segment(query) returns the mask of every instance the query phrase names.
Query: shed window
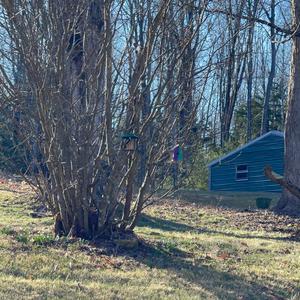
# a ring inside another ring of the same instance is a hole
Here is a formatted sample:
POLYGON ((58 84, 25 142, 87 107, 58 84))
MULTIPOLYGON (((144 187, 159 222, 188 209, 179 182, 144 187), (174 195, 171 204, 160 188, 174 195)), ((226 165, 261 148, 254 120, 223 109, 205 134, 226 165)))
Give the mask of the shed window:
POLYGON ((238 165, 236 168, 236 180, 239 181, 248 180, 248 166, 246 165, 238 165))

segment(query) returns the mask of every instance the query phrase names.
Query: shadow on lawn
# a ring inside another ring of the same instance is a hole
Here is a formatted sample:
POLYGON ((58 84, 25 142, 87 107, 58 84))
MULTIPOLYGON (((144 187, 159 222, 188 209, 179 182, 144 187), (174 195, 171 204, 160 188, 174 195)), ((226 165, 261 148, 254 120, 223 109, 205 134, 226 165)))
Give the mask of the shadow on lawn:
MULTIPOLYGON (((208 293, 219 299, 278 299, 276 300, 285 299, 284 295, 285 291, 279 287, 271 288, 260 283, 252 281, 249 281, 244 278, 226 271, 219 271, 210 266, 206 265, 208 261, 204 258, 200 259, 192 259, 191 254, 178 249, 175 244, 168 245, 160 241, 154 242, 150 242, 142 240, 138 249, 123 254, 130 256, 140 263, 144 264, 152 268, 167 269, 171 276, 176 275, 186 283, 191 283, 202 288, 208 293)), ((200 233, 218 234, 236 238, 256 238, 267 239, 284 240, 284 238, 280 238, 260 236, 241 235, 233 233, 228 233, 206 228, 200 230, 194 227, 172 221, 164 220, 157 218, 144 215, 141 220, 139 226, 146 226, 155 229, 159 229, 169 231, 178 231, 182 232, 189 231, 200 233)), ((234 268, 234 264, 231 266, 234 268)))
POLYGON ((142 215, 138 225, 141 227, 149 227, 155 229, 159 229, 165 231, 177 231, 181 232, 192 231, 197 230, 193 227, 185 224, 174 222, 175 221, 166 220, 143 214, 142 215))
MULTIPOLYGON (((194 293, 199 291, 199 298, 204 299, 209 296, 218 299, 230 300, 237 299, 277 299, 275 300, 287 299, 286 291, 280 285, 273 284, 269 286, 264 282, 248 280, 242 276, 234 274, 234 270, 238 262, 233 260, 227 263, 228 270, 218 270, 213 266, 211 257, 194 257, 193 254, 184 251, 178 248, 176 242, 166 241, 160 239, 151 241, 143 239, 139 239, 139 247, 132 249, 121 248, 122 246, 115 246, 112 241, 107 249, 103 248, 103 242, 99 241, 98 247, 103 249, 101 255, 123 256, 125 259, 130 257, 140 264, 153 268, 165 270, 170 278, 171 282, 174 277, 174 285, 180 285, 194 293), (198 286, 199 290, 196 290, 198 286)), ((172 221, 164 220, 157 218, 143 215, 140 221, 139 226, 147 227, 169 231, 181 231, 179 232, 193 231, 199 234, 204 232, 194 227, 172 221)), ((264 237, 238 235, 207 229, 206 233, 225 235, 240 238, 260 238, 269 239, 264 237)), ((275 277, 273 283, 277 281, 275 277)))
MULTIPOLYGON (((219 299, 278 299, 276 300, 285 299, 282 295, 283 291, 279 289, 273 289, 258 283, 252 281, 248 281, 242 277, 229 273, 230 272, 219 271, 209 266, 204 265, 202 261, 195 261, 187 260, 188 254, 176 248, 172 248, 172 253, 168 252, 158 244, 154 245, 147 242, 143 241, 137 251, 126 252, 126 256, 130 256, 140 263, 144 264, 152 268, 167 269, 171 277, 175 275, 185 281, 184 285, 189 284, 197 285, 206 291, 205 292, 219 299)), ((199 295, 201 299, 201 294, 199 291, 199 295)))
POLYGON ((213 234, 224 235, 224 236, 237 238, 244 239, 260 239, 269 240, 288 241, 293 241, 300 242, 299 237, 288 236, 286 237, 273 237, 261 235, 257 235, 241 234, 225 232, 216 230, 212 230, 207 228, 202 228, 197 230, 197 231, 199 234, 204 233, 213 234))
POLYGON ((165 220, 158 218, 146 215, 142 215, 142 217, 139 223, 139 227, 149 227, 153 229, 159 229, 165 231, 193 232, 195 232, 199 234, 204 233, 210 234, 223 235, 229 237, 239 238, 244 239, 261 239, 268 240, 289 241, 300 241, 298 237, 289 236, 285 237, 274 237, 262 235, 239 234, 237 233, 221 231, 208 228, 204 227, 199 228, 184 224, 168 220, 165 220))

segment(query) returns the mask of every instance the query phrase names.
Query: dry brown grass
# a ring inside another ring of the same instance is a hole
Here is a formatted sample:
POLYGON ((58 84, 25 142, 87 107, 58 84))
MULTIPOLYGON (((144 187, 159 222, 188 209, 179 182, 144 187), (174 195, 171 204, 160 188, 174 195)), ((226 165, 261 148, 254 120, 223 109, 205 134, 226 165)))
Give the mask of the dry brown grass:
MULTIPOLYGON (((33 218, 31 201, 29 195, 1 191, 0 199, 0 299, 300 299, 300 243, 296 236, 299 220, 275 215, 271 212, 245 210, 243 204, 241 209, 232 203, 223 203, 220 208, 219 202, 213 201, 216 195, 192 192, 159 202, 147 209, 136 232, 140 240, 138 248, 127 250, 111 241, 107 242, 89 243, 79 240, 54 239, 51 235, 53 221, 51 217, 33 218)), ((241 195, 240 201, 246 201, 245 195, 241 195)))

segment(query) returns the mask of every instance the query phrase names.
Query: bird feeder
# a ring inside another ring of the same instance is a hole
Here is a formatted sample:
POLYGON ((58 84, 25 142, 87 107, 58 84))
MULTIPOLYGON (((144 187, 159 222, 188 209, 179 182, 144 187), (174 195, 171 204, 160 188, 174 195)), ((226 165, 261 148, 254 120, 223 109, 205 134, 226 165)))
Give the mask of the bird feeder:
POLYGON ((138 139, 140 139, 135 134, 131 133, 126 133, 122 135, 122 149, 126 151, 135 151, 137 148, 138 139))
POLYGON ((172 158, 174 162, 181 161, 183 160, 183 154, 182 147, 180 145, 176 145, 173 149, 173 153, 172 158))

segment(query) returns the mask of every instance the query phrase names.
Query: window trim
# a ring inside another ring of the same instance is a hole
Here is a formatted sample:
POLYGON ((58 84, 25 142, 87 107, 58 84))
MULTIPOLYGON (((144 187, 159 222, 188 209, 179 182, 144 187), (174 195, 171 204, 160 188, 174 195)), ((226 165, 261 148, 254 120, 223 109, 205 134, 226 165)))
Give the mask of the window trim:
POLYGON ((235 175, 235 180, 238 181, 247 181, 249 180, 248 175, 249 171, 248 173, 248 165, 244 164, 240 164, 242 165, 236 165, 235 172, 236 170, 235 175), (238 178, 238 174, 247 174, 247 178, 238 178), (244 170, 238 170, 238 166, 239 167, 242 166, 246 166, 246 169, 244 170))

